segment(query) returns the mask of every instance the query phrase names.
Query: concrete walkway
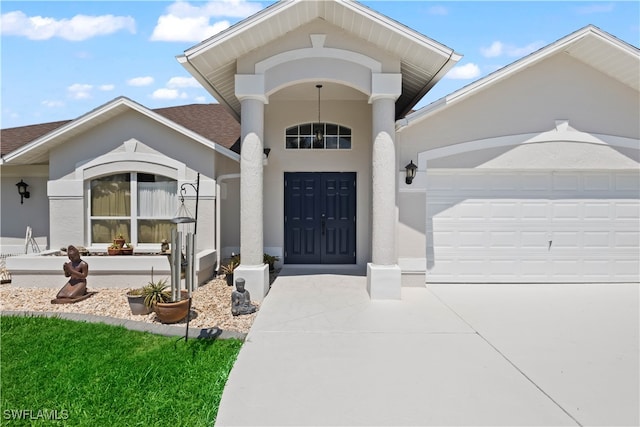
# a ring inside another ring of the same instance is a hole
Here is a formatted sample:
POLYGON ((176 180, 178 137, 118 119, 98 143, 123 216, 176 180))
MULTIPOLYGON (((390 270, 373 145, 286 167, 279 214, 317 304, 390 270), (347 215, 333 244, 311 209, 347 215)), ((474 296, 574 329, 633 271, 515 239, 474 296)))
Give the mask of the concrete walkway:
POLYGON ((275 281, 239 355, 224 392, 216 426, 316 426, 489 425, 494 426, 639 425, 639 285, 430 285, 426 288, 403 288, 401 301, 369 301, 365 277, 330 275, 286 276, 286 269, 275 281))

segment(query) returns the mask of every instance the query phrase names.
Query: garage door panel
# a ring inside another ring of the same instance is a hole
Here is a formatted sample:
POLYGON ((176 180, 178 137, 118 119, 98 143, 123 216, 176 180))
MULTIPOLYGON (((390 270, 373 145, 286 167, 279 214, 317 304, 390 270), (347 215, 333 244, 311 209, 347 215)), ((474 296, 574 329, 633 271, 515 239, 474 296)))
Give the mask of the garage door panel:
MULTIPOLYGON (((638 198, 638 173, 601 171, 591 172, 515 172, 510 175, 491 171, 469 173, 457 171, 448 181, 455 190, 444 192, 427 192, 428 217, 426 223, 428 279, 436 278, 440 281, 567 282, 607 282, 638 281, 640 250, 640 202, 638 198), (483 172, 487 179, 478 179, 483 172)), ((440 182, 447 181, 447 175, 440 175, 440 182)))
POLYGON ((640 216, 640 206, 637 202, 629 201, 618 201, 615 205, 614 209, 615 213, 615 220, 621 220, 636 221, 640 216))
POLYGON ((614 214, 614 210, 612 208, 612 204, 608 202, 592 201, 588 201, 583 203, 583 219, 590 221, 607 221, 613 218, 614 214))
POLYGON ((583 243, 585 247, 597 249, 608 249, 611 245, 611 232, 607 231, 585 231, 583 234, 583 243))
POLYGON ((585 276, 591 277, 602 280, 607 279, 610 275, 611 267, 611 263, 609 260, 593 259, 586 259, 582 265, 582 270, 585 276))
POLYGON ((583 182, 584 190, 588 192, 599 191, 610 191, 612 184, 612 179, 610 174, 604 173, 595 173, 590 175, 586 175, 583 182))
POLYGON ((512 175, 512 178, 521 183, 521 189, 524 191, 530 191, 535 192, 546 191, 550 187, 551 177, 546 173, 542 172, 536 173, 526 172, 521 174, 516 175, 512 175))
POLYGON ((639 244, 640 240, 640 232, 626 231, 618 231, 614 233, 614 241, 615 247, 620 248, 637 248, 639 244))
POLYGON ((635 193, 637 198, 638 184, 638 176, 631 174, 624 174, 618 173, 614 175, 615 191, 624 191, 628 192, 635 193))
POLYGON ((552 176, 552 190, 557 191, 564 192, 568 191, 573 192, 579 191, 580 187, 580 176, 576 173, 554 173, 552 176))
POLYGON ((547 220, 549 216, 550 204, 546 201, 521 201, 522 209, 521 211, 527 213, 520 220, 526 221, 547 220))
POLYGON ((552 204, 552 217, 554 221, 570 221, 581 220, 582 216, 581 212, 582 208, 581 203, 572 201, 557 201, 552 204))

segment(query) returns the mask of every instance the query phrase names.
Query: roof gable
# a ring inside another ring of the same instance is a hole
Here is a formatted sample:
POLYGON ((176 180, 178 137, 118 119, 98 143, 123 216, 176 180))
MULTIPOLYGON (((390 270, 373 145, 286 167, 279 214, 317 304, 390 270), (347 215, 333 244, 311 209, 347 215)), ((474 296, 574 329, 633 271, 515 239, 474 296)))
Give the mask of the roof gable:
POLYGON ((412 113, 398 122, 398 127, 411 125, 424 119, 466 99, 481 91, 488 89, 499 82, 529 67, 560 53, 566 54, 621 82, 637 92, 640 90, 640 49, 630 45, 593 25, 589 25, 551 44, 448 95, 412 113))
POLYGON ((234 77, 236 73, 236 59, 265 45, 318 18, 382 50, 392 52, 401 59, 402 94, 396 102, 396 116, 403 116, 424 96, 461 57, 451 49, 403 25, 356 2, 348 0, 304 1, 283 0, 270 6, 245 20, 185 51, 184 55, 178 56, 178 60, 203 86, 208 92, 229 109, 236 118, 240 118, 240 103, 234 92, 234 77))
POLYGON ((237 152, 237 144, 240 134, 240 125, 218 104, 196 104, 151 110, 125 97, 120 97, 74 120, 62 121, 5 129, 1 131, 3 163, 25 164, 44 163, 48 160, 47 154, 51 148, 127 110, 134 110, 203 144, 222 154, 235 160, 239 159, 237 152))

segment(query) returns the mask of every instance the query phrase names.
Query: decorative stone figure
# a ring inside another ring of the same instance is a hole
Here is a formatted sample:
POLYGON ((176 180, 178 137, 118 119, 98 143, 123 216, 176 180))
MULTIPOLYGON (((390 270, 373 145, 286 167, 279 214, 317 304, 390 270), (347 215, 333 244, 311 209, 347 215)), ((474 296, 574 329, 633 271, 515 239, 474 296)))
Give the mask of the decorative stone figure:
POLYGON ((56 297, 57 298, 50 302, 58 304, 73 303, 87 298, 92 295, 87 292, 86 284, 86 280, 89 271, 88 264, 81 259, 78 249, 71 244, 67 249, 67 253, 69 260, 63 266, 64 276, 69 278, 68 282, 61 288, 56 297))
POLYGON ((245 288, 245 279, 237 279, 235 283, 236 283, 236 290, 233 291, 231 297, 231 309, 233 316, 249 314, 253 313, 257 311, 257 306, 251 304, 250 293, 245 288))

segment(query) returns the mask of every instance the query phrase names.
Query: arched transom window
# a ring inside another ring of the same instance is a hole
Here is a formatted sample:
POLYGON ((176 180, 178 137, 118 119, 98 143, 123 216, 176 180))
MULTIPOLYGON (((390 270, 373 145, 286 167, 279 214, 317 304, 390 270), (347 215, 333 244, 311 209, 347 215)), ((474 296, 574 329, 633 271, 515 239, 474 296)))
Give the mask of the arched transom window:
POLYGON ((136 172, 104 176, 90 181, 90 216, 91 244, 110 243, 120 234, 133 245, 159 243, 164 239, 170 240, 171 230, 175 225, 170 220, 175 214, 177 203, 177 182, 170 178, 158 175, 136 172))
POLYGON ((351 140, 352 136, 350 128, 336 124, 328 123, 306 123, 293 126, 286 129, 286 149, 320 149, 324 150, 337 149, 351 149, 352 145, 351 140), (319 129, 323 136, 320 140, 316 136, 319 129))

